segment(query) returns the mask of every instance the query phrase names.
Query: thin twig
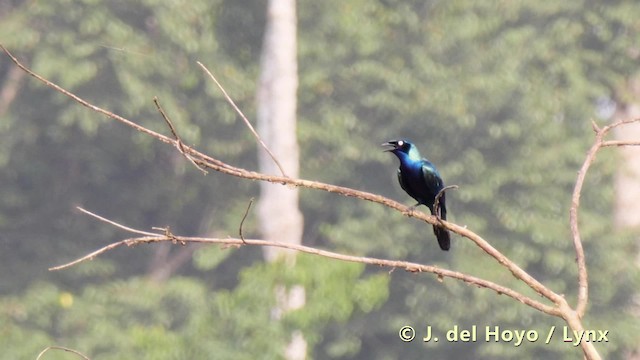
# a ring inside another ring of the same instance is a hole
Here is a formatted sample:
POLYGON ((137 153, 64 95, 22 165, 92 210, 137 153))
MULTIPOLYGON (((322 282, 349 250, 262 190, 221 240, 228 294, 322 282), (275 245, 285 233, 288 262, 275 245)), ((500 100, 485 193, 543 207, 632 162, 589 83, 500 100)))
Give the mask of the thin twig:
POLYGON ((584 252, 578 224, 578 212, 582 187, 588 170, 595 156, 601 145, 602 135, 602 131, 597 132, 596 141, 589 151, 584 163, 579 172, 574 189, 570 210, 570 227, 574 246, 576 254, 576 259, 578 270, 578 303, 576 309, 582 318, 588 301, 588 276, 584 252))
POLYGON ((128 227, 127 227, 109 219, 103 217, 85 209, 79 206, 75 208, 86 214, 96 218, 102 221, 112 225, 126 231, 142 235, 149 236, 155 236, 158 234, 154 233, 148 232, 135 229, 128 227))
POLYGON ((102 114, 108 117, 123 123, 141 132, 148 134, 157 139, 166 143, 174 143, 171 139, 161 134, 157 133, 120 116, 92 104, 39 75, 35 73, 24 65, 0 43, 0 48, 4 51, 17 66, 30 75, 46 85, 67 96, 86 107, 94 111, 102 114))
MULTIPOLYGON (((151 136, 165 143, 177 146, 177 141, 133 122, 119 115, 94 105, 39 75, 34 72, 21 63, 18 59, 0 43, 0 50, 1 48, 17 66, 28 74, 44 84, 65 95, 84 106, 94 111, 133 128, 138 131, 151 136)), ((205 155, 185 145, 182 149, 191 156, 198 155, 204 160, 193 159, 197 163, 203 166, 203 161, 211 164, 215 164, 222 168, 227 168, 230 173, 235 173, 237 169, 213 158, 205 155)))
POLYGON ((442 220, 440 216, 441 216, 440 205, 440 198, 444 196, 446 191, 452 189, 457 189, 460 187, 457 185, 449 185, 440 190, 436 195, 434 203, 434 210, 435 214, 438 218, 438 219, 442 220))
POLYGON ((113 243, 99 249, 71 262, 67 263, 63 265, 51 267, 47 270, 51 271, 55 271, 65 269, 80 263, 88 260, 92 260, 96 257, 106 252, 114 249, 123 245, 131 245, 130 242, 135 239, 147 239, 147 243, 157 239, 170 239, 161 235, 155 235, 151 236, 135 238, 126 239, 119 242, 113 243))
POLYGON ((51 350, 61 350, 72 353, 81 357, 86 360, 90 360, 88 357, 78 351, 69 348, 58 346, 48 346, 48 347, 41 351, 37 357, 36 360, 40 360, 43 355, 48 351, 51 350))
POLYGON ((248 205, 243 216, 239 226, 239 235, 243 242, 244 243, 246 243, 243 234, 243 226, 245 219, 246 219, 251 207, 254 200, 253 196, 249 201, 248 205))
POLYGON ((615 140, 608 140, 610 141, 605 141, 602 143, 602 147, 611 147, 616 146, 614 147, 631 146, 640 146, 640 141, 635 141, 615 140))
POLYGON ((177 148, 182 155, 189 160, 192 164, 206 175, 208 172, 204 168, 197 164, 193 158, 185 151, 184 145, 175 127, 170 119, 160 104, 158 98, 154 96, 153 100, 156 107, 167 124, 175 139, 177 143, 177 148))
POLYGON ((180 241, 171 231, 169 226, 165 226, 167 227, 152 227, 153 230, 161 231, 166 238, 172 240, 170 241, 174 244, 186 245, 186 243, 180 241))
POLYGON ((231 97, 228 94, 222 85, 218 81, 213 74, 209 71, 207 67, 200 62, 198 60, 197 63, 205 72, 215 83, 221 91, 229 103, 243 120, 251 132, 264 150, 267 152, 281 172, 282 176, 287 177, 283 167, 261 138, 248 119, 235 103, 231 97))

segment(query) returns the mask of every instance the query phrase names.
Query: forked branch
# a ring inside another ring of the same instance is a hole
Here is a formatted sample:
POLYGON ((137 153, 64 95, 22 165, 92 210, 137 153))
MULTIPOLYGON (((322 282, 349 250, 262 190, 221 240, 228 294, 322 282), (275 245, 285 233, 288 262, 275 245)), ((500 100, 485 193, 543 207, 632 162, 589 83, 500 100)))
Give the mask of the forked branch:
POLYGON ((570 227, 574 246, 576 253, 576 259, 578 270, 578 300, 576 308, 576 312, 581 319, 584 316, 588 301, 588 275, 585 256, 578 222, 578 214, 580 203, 580 199, 584 182, 588 171, 595 158, 597 153, 602 147, 611 146, 636 146, 640 145, 640 141, 605 141, 604 138, 611 130, 617 127, 640 121, 640 119, 633 119, 629 120, 623 120, 600 128, 595 122, 592 122, 592 128, 596 134, 594 143, 588 152, 581 168, 578 173, 576 183, 574 188, 570 210, 570 227))
POLYGON ((555 316, 561 317, 559 310, 555 307, 547 305, 524 295, 516 291, 493 282, 462 273, 441 268, 434 266, 402 261, 347 255, 297 244, 281 242, 266 241, 257 239, 233 238, 221 238, 187 237, 173 234, 168 228, 156 229, 160 232, 154 233, 136 229, 123 225, 82 208, 78 207, 80 211, 99 220, 131 233, 144 236, 129 238, 107 245, 71 262, 50 268, 52 271, 64 269, 92 259, 102 254, 124 245, 129 246, 162 242, 170 242, 176 244, 198 243, 240 246, 244 245, 263 246, 270 246, 289 249, 305 253, 312 254, 343 261, 388 267, 392 269, 399 268, 409 272, 425 272, 432 273, 440 277, 447 277, 460 280, 468 284, 492 290, 499 294, 503 294, 542 312, 555 316))

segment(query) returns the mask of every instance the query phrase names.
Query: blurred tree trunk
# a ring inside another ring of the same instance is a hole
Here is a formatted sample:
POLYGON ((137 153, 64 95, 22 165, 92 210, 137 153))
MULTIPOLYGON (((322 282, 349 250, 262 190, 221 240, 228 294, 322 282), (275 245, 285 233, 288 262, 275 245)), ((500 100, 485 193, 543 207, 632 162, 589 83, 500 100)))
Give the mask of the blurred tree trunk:
MULTIPOLYGON (((299 151, 296 134, 296 96, 298 81, 297 75, 296 42, 296 0, 270 0, 267 9, 267 20, 261 58, 261 72, 257 96, 257 109, 258 131, 266 144, 281 164, 288 177, 299 177, 299 151)), ((265 240, 286 242, 300 244, 302 239, 303 223, 302 215, 298 207, 298 190, 279 185, 262 182, 258 211, 260 231, 265 240)), ((278 307, 274 312, 276 320, 287 311, 304 306, 305 300, 304 288, 297 286, 289 289, 283 287, 276 292, 278 307)), ((300 332, 294 332, 285 353, 286 359, 304 359, 306 355, 306 342, 300 332)), ((279 173, 279 169, 267 153, 259 146, 258 154, 260 172, 275 174, 279 173)), ((273 261, 283 256, 293 264, 295 260, 295 253, 282 249, 264 248, 264 254, 267 261, 273 261)))
MULTIPOLYGON (((637 183, 640 183, 640 147, 628 146, 619 148, 621 158, 620 164, 615 177, 615 203, 614 222, 617 229, 624 229, 640 227, 640 188, 637 183)), ((615 115, 614 121, 630 119, 640 118, 640 103, 632 101, 635 99, 640 99, 640 75, 630 82, 627 91, 629 100, 621 105, 615 115)), ((640 124, 635 123, 616 129, 615 135, 618 140, 636 140, 640 139, 640 124)))
MULTIPOLYGON (((614 224, 617 229, 621 230, 640 229, 640 182, 640 147, 635 146, 619 147, 620 164, 615 175, 615 195, 614 224)), ((614 121, 640 118, 640 102, 636 99, 640 99, 640 75, 630 79, 622 101, 619 101, 619 105, 615 115, 614 121)), ((615 135, 617 140, 640 140, 640 123, 634 123, 617 129, 615 135)), ((627 359, 632 360, 640 360, 640 346, 632 354, 628 354, 627 359)), ((640 266, 640 257, 637 253, 638 259, 638 266, 640 266)), ((635 295, 640 301, 640 292, 635 295)), ((640 318, 640 310, 635 315, 640 318)))

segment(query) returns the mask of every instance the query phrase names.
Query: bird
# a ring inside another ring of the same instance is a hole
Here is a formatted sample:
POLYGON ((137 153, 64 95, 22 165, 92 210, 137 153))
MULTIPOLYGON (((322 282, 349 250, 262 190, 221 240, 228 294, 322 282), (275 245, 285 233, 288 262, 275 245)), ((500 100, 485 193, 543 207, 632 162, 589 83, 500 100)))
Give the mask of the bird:
MULTIPOLYGON (((382 146, 389 147, 383 151, 393 153, 400 161, 400 165, 397 171, 398 180, 402 189, 410 196, 418 202, 412 209, 420 205, 426 205, 430 210, 432 214, 446 221, 447 214, 444 191, 440 196, 438 203, 438 208, 434 209, 436 196, 444 187, 444 182, 435 166, 426 158, 422 158, 416 146, 407 140, 392 140, 382 144, 382 146)), ((447 251, 450 249, 450 235, 447 229, 434 224, 433 230, 439 245, 442 250, 447 251)))

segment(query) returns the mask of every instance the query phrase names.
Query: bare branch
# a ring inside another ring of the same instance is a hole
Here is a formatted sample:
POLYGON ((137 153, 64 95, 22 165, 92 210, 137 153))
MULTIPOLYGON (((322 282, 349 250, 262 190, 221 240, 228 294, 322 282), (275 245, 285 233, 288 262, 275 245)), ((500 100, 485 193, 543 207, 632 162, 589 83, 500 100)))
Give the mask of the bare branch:
POLYGON ((235 103, 215 77, 208 69, 205 65, 198 61, 196 62, 215 83, 224 95, 226 99, 243 120, 256 139, 260 144, 263 149, 267 152, 274 162, 279 169, 282 175, 286 177, 287 176, 282 166, 275 156, 263 141, 248 119, 235 103))
POLYGON ((192 164, 206 175, 208 172, 194 161, 194 160, 189 154, 185 152, 184 145, 182 141, 177 132, 177 131, 172 122, 161 106, 157 97, 154 97, 153 100, 158 110, 167 124, 175 139, 177 143, 177 147, 180 153, 188 159, 192 164))
POLYGON ((615 140, 611 140, 609 141, 605 141, 602 143, 602 147, 611 147, 616 146, 614 147, 631 146, 640 146, 640 141, 631 141, 615 140))
POLYGON ((248 205, 243 216, 239 226, 239 235, 243 242, 245 242, 244 236, 242 231, 244 222, 247 217, 248 214, 254 200, 253 196, 249 201, 248 205))
MULTIPOLYGON (((74 94, 66 90, 35 73, 25 66, 0 43, 0 48, 4 51, 17 66, 30 75, 46 85, 67 96, 84 106, 92 110, 133 128, 138 131, 151 136, 165 143, 173 145, 177 147, 178 145, 177 141, 135 123, 123 117, 94 105, 74 94)), ((227 168, 232 173, 238 170, 218 160, 200 153, 185 145, 182 146, 186 154, 193 155, 197 154, 207 162, 223 168, 227 168)), ((202 165, 199 160, 193 160, 202 165)))
POLYGON ((594 143, 587 153, 583 164, 578 174, 572 197, 572 201, 570 209, 570 227, 572 235, 574 247, 576 252, 576 260, 578 268, 578 302, 576 308, 577 315, 581 318, 585 313, 588 301, 588 276, 584 251, 580 234, 578 223, 578 212, 580 204, 580 199, 583 186, 587 173, 596 156, 597 152, 604 146, 611 146, 634 145, 639 142, 623 144, 621 142, 613 141, 604 142, 604 138, 610 130, 623 125, 639 121, 640 119, 632 119, 617 122, 601 128, 594 122, 591 123, 596 135, 594 143))
MULTIPOLYGON (((578 333, 584 333, 585 330, 582 324, 581 317, 578 312, 573 310, 563 298, 564 302, 559 305, 559 310, 561 313, 563 318, 572 330, 578 333)), ((594 345, 594 342, 581 340, 580 345, 583 351, 585 360, 600 360, 602 359, 600 355, 597 351, 594 345)))
POLYGON ((123 245, 129 245, 129 241, 130 242, 137 239, 139 241, 142 239, 147 239, 148 242, 152 242, 157 239, 163 238, 169 241, 172 240, 166 237, 154 236, 150 236, 146 237, 143 237, 126 239, 119 242, 113 243, 97 250, 71 262, 61 265, 52 267, 47 270, 51 271, 55 271, 65 269, 80 263, 88 260, 92 260, 96 257, 106 252, 114 249, 123 245))
POLYGON ((134 233, 141 235, 150 236, 155 236, 158 234, 154 233, 137 230, 129 227, 127 227, 116 222, 103 217, 85 209, 81 207, 77 206, 76 208, 82 212, 95 218, 103 222, 105 222, 126 231, 134 233))
POLYGON ((291 243, 267 241, 255 239, 233 238, 212 238, 179 236, 171 233, 169 228, 157 228, 162 233, 151 233, 131 228, 100 216, 84 209, 85 213, 119 228, 137 234, 151 234, 147 236, 132 238, 128 238, 105 246, 69 263, 50 268, 53 271, 67 268, 85 261, 91 260, 100 255, 123 245, 132 246, 136 245, 163 242, 170 242, 174 244, 201 243, 208 244, 270 246, 289 249, 297 251, 343 261, 388 267, 392 269, 401 268, 406 271, 416 273, 425 272, 432 273, 439 277, 447 277, 460 280, 466 283, 493 290, 499 294, 503 294, 513 298, 518 301, 533 308, 553 316, 561 317, 562 315, 556 307, 546 305, 509 288, 493 282, 455 271, 444 269, 434 266, 402 261, 347 255, 291 243))
POLYGON ((440 215, 441 215, 440 208, 440 198, 444 195, 447 190, 453 189, 457 189, 460 187, 457 185, 449 185, 440 190, 436 195, 434 203, 434 211, 437 217, 441 220, 440 215))
POLYGON ((139 131, 155 137, 157 139, 166 143, 173 143, 172 139, 148 129, 120 116, 92 104, 55 84, 35 73, 25 66, 16 58, 0 43, 0 48, 4 51, 17 66, 30 75, 46 85, 67 96, 84 106, 94 111, 102 114, 108 117, 123 123, 139 131))
POLYGON ((579 230, 578 221, 578 212, 582 187, 588 170, 595 157, 596 153, 600 149, 603 133, 599 129, 596 137, 596 141, 589 151, 582 167, 579 172, 574 189, 570 210, 570 225, 576 256, 576 260, 578 268, 578 302, 577 309, 581 316, 584 314, 588 300, 588 275, 586 266, 585 257, 579 230))
POLYGON ((58 349, 56 350, 61 350, 72 353, 81 357, 86 360, 90 360, 89 358, 78 351, 69 348, 58 346, 49 346, 40 352, 36 359, 36 360, 40 360, 43 355, 48 351, 58 349))

